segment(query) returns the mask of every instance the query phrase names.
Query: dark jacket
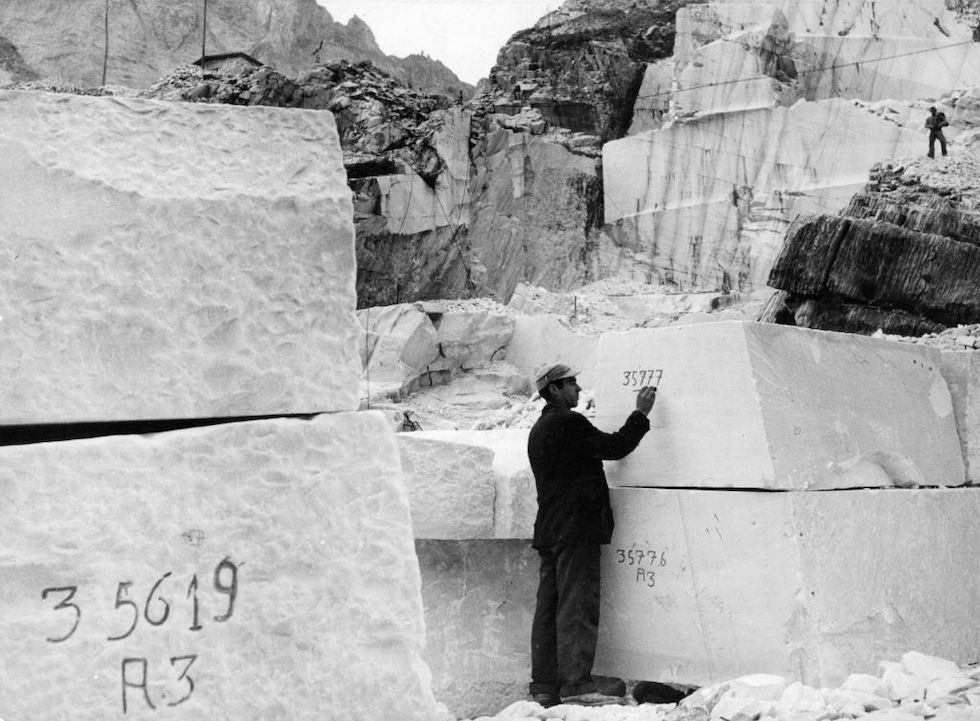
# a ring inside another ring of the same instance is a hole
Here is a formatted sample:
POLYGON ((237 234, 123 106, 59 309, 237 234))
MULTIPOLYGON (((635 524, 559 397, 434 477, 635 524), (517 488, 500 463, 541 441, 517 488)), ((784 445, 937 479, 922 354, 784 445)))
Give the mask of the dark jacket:
POLYGON ((941 133, 943 127, 949 126, 949 124, 944 113, 938 111, 935 115, 931 115, 927 117, 925 125, 933 134, 937 134, 941 133))
POLYGON ((638 411, 631 413, 622 428, 614 433, 605 433, 595 428, 583 415, 548 402, 529 434, 528 453, 537 488, 538 510, 534 530, 533 547, 539 549, 551 548, 565 542, 608 544, 613 530, 613 520, 602 460, 618 460, 633 451, 649 428, 649 419, 638 411))

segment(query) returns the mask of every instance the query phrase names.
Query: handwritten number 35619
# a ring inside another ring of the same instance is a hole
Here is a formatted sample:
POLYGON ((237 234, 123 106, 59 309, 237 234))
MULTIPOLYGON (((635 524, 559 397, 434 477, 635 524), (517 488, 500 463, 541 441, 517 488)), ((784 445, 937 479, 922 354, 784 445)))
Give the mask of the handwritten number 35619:
MULTIPOLYGON (((161 593, 163 584, 173 573, 167 572, 154 583, 141 608, 139 604, 129 596, 132 581, 119 582, 116 592, 114 610, 122 610, 131 615, 131 621, 123 633, 106 638, 110 641, 117 641, 129 637, 137 627, 141 615, 151 626, 159 626, 165 623, 170 616, 171 604, 161 593)), ((232 617, 238 592, 238 566, 226 557, 214 568, 213 585, 216 592, 227 596, 227 605, 224 612, 213 617, 216 622, 224 622, 232 617)), ((69 639, 78 629, 82 616, 82 608, 73 601, 79 586, 47 587, 41 593, 42 602, 52 594, 64 594, 63 598, 54 606, 54 610, 64 610, 73 614, 72 625, 65 635, 58 637, 52 636, 45 639, 51 643, 60 643, 69 639)), ((186 595, 192 605, 191 631, 202 631, 198 594, 199 580, 195 573, 188 585, 186 595)))

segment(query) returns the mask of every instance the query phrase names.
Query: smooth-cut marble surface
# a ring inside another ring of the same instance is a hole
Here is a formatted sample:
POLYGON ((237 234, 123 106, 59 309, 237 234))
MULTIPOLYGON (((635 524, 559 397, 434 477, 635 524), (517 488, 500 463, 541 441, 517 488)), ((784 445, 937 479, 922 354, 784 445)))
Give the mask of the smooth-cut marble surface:
POLYGON ((312 420, 284 419, 245 422, 145 436, 125 436, 0 448, 0 717, 13 721, 137 719, 256 719, 393 718, 430 721, 436 713, 428 669, 421 656, 425 636, 419 568, 413 545, 408 499, 393 433, 380 412, 324 414, 312 420))
POLYGON ((896 658, 911 648, 968 665, 980 654, 980 632, 972 619, 980 582, 974 571, 980 546, 980 489, 876 489, 778 493, 684 489, 615 488, 610 491, 617 525, 610 545, 603 548, 602 570, 603 590, 596 673, 705 686, 746 674, 770 673, 795 679, 816 687, 840 685, 850 673, 877 673, 879 660, 896 658))
POLYGON ((709 488, 814 489, 895 486, 957 486, 966 481, 950 391, 942 374, 939 350, 848 334, 748 322, 722 322, 607 334, 600 341, 596 390, 596 425, 607 432, 617 429, 635 406, 636 392, 642 385, 658 385, 659 391, 650 419, 651 429, 634 452, 622 460, 605 464, 611 485, 709 488))
POLYGON ((330 113, 290 109, 178 103, 34 92, 0 91, 0 296, 0 425, 287 414, 356 409, 358 401, 358 325, 354 312, 355 261, 352 210, 335 123, 330 113))

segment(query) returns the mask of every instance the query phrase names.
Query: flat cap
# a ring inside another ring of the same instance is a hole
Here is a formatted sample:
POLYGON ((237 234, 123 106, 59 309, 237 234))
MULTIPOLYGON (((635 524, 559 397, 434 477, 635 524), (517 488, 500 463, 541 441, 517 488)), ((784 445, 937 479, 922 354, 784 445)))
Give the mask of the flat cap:
POLYGON ((565 378, 576 377, 579 372, 571 369, 570 367, 564 364, 551 364, 543 367, 537 372, 535 383, 538 393, 549 385, 549 384, 565 378))

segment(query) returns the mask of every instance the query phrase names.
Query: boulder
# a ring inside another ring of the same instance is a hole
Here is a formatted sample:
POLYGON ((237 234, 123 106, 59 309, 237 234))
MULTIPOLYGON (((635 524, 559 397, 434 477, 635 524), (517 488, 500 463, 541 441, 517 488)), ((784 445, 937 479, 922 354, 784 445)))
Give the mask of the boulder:
POLYGON ((728 321, 603 335, 597 355, 596 425, 607 432, 618 429, 635 405, 636 391, 643 385, 659 385, 659 395, 650 417, 652 429, 632 454, 606 466, 611 485, 717 488, 818 489, 893 486, 956 486, 965 481, 950 392, 940 372, 940 353, 935 349, 845 334, 814 331, 779 325, 728 321))
POLYGON ((419 379, 439 356, 439 346, 437 333, 430 317, 418 303, 362 309, 357 312, 364 334, 362 345, 363 379, 361 383, 361 396, 368 398, 378 395, 400 395, 418 386, 419 379))
POLYGON ((493 361, 505 359, 507 347, 512 338, 515 324, 513 318, 506 315, 489 312, 448 311, 441 314, 435 321, 441 357, 434 366, 439 368, 456 369, 463 371, 488 367, 493 361))
POLYGON ((121 436, 0 448, 0 578, 0 707, 5 717, 35 721, 57 718, 87 720, 149 716, 164 712, 198 718, 322 718, 324 709, 340 709, 351 718, 398 718, 431 721, 438 713, 422 653, 425 633, 419 567, 413 547, 409 508, 394 437, 380 413, 337 413, 312 418, 259 420, 142 436, 121 436))
POLYGON ((4 350, 0 358, 0 425, 312 413, 356 409, 358 327, 354 313, 354 242, 351 207, 335 125, 329 114, 258 108, 185 105, 146 100, 0 91, 0 150, 6 170, 0 177, 0 321, 4 350), (266 137, 263 143, 242 143, 248 137, 266 137), (174 138, 180 138, 181 155, 174 155, 174 138))
MULTIPOLYGON (((980 489, 879 489, 773 493, 660 488, 612 488, 611 495, 616 524, 611 544, 602 548, 603 592, 596 673, 698 685, 717 683, 747 672, 780 675, 813 686, 836 686, 853 673, 874 674, 880 657, 896 657, 914 647, 963 665, 974 660, 980 647, 980 631, 970 622, 980 579, 966 573, 980 547, 980 530, 974 520, 980 508, 980 489)), ((891 699, 922 698, 932 674, 916 677, 898 668, 882 680, 892 686, 891 699)), ((823 711, 826 701, 815 688, 788 701, 792 686, 782 694, 787 709, 823 711)), ((881 707, 881 701, 864 698, 862 702, 881 707)))

